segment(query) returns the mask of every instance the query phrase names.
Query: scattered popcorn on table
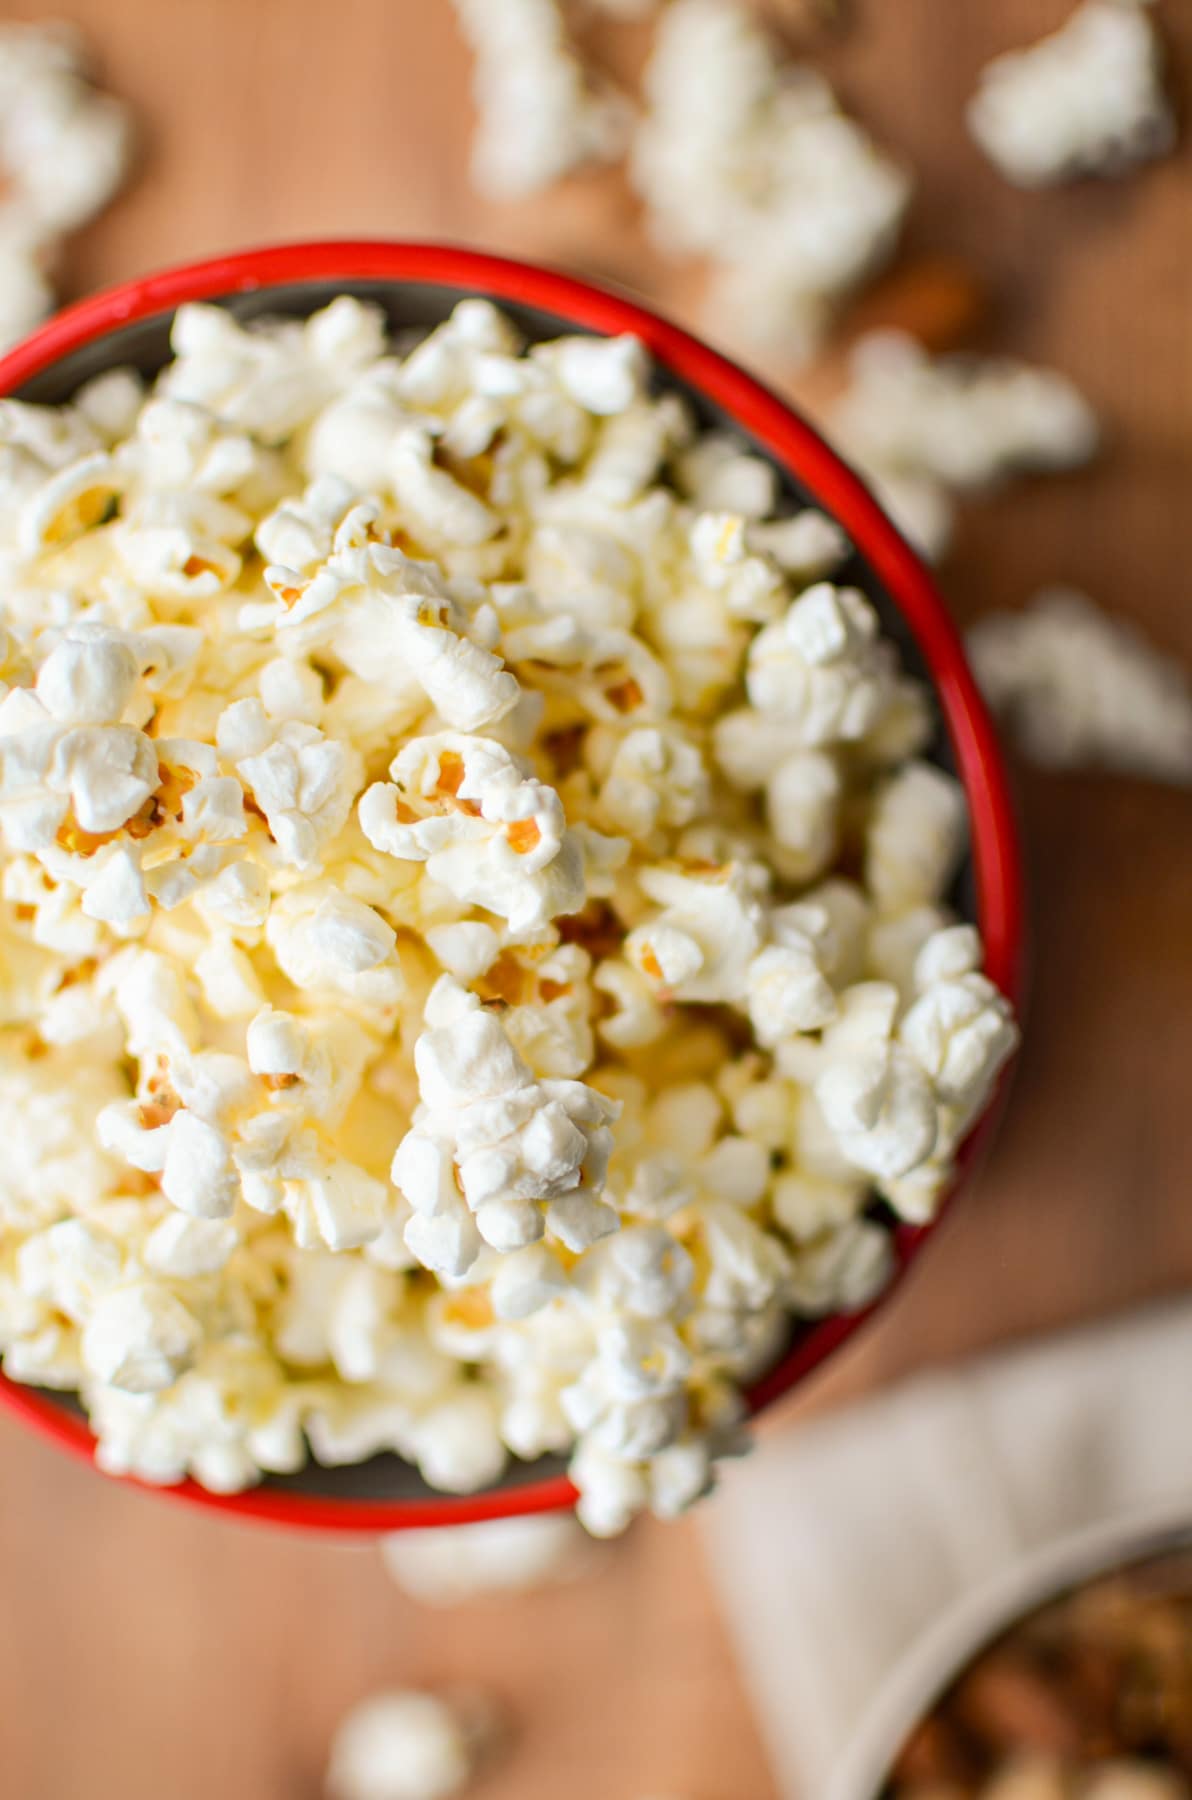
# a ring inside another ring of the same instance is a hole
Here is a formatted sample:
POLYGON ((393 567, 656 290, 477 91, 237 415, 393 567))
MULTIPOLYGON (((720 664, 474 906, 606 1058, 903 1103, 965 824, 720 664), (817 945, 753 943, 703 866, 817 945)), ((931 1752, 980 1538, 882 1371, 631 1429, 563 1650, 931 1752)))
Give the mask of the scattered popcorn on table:
MULTIPOLYGON (((526 348, 492 305, 471 299, 403 358, 391 350, 379 312, 343 297, 310 319, 243 326, 215 307, 183 306, 173 325, 174 358, 147 393, 128 375, 104 376, 59 410, 0 401, 0 558, 6 593, 0 663, 0 955, 8 975, 0 1024, 0 1115, 11 1149, 0 1183, 0 1354, 10 1377, 81 1394, 107 1471, 234 1492, 267 1474, 396 1452, 441 1491, 467 1493, 499 1481, 511 1456, 567 1455, 588 1530, 613 1534, 644 1506, 668 1517, 696 1501, 743 1442, 741 1388, 774 1363, 796 1319, 867 1306, 892 1268, 888 1215, 927 1220, 1016 1035, 1006 1004, 980 972, 980 940, 946 911, 966 829, 960 787, 925 760, 931 710, 861 591, 832 580, 848 545, 818 512, 781 513, 775 470, 722 433, 702 438, 676 395, 652 393, 646 353, 633 339, 572 338, 526 348)), ((519 1580, 570 1527, 533 1520, 455 1538, 474 1584, 487 1557, 519 1580)))
POLYGON ((500 1729, 498 1713, 489 1697, 469 1692, 442 1696, 425 1692, 395 1690, 379 1693, 359 1703, 343 1720, 332 1743, 326 1780, 327 1800, 446 1800, 463 1792, 491 1751, 500 1729))
MULTIPOLYGON (((473 176, 479 190, 499 199, 531 195, 585 163, 614 160, 624 148, 631 117, 627 100, 593 81, 569 42, 564 13, 557 0, 452 0, 475 59, 473 87, 478 114, 472 159, 473 176)), ((617 10, 630 14, 624 0, 617 10)))
POLYGON ((896 246, 911 190, 910 180, 841 109, 823 77, 806 66, 781 63, 758 21, 734 0, 674 0, 662 15, 645 77, 646 114, 636 136, 630 172, 648 208, 652 232, 663 249, 709 258, 713 269, 707 305, 708 327, 752 352, 801 362, 817 348, 843 298, 887 259, 896 246))
POLYGON ((593 1566, 593 1547, 572 1514, 564 1512, 512 1517, 445 1529, 399 1532, 381 1540, 381 1551, 388 1569, 398 1585, 414 1598, 432 1605, 454 1605, 491 1593, 524 1592, 582 1575, 593 1566))
POLYGON ((1085 596, 1068 589, 1045 590, 1021 613, 987 615, 969 633, 968 643, 976 676, 993 707, 1001 713, 1028 756, 1043 765, 1059 768, 1098 766, 1181 785, 1192 785, 1192 687, 1183 668, 1149 644, 1131 624, 1104 615, 1085 596))
POLYGON ((1167 152, 1175 142, 1176 122, 1163 87, 1163 49, 1146 0, 1084 0, 1061 28, 1030 48, 1001 55, 985 69, 967 114, 973 136, 1008 180, 1024 187, 1038 187, 1085 174, 1114 175, 1167 152))
POLYGON ((121 102, 96 90, 87 79, 85 48, 77 31, 64 24, 37 25, 0 23, 0 351, 23 336, 54 306, 49 280, 61 238, 102 210, 123 182, 131 155, 130 118, 121 102))
POLYGON ((1098 425, 1092 409, 1066 377, 1009 359, 951 355, 933 358, 908 335, 878 331, 862 339, 852 352, 849 385, 828 416, 828 433, 870 483, 896 523, 926 556, 935 561, 947 549, 952 529, 951 492, 977 492, 994 487, 1017 472, 1072 469, 1088 461, 1098 448, 1098 425))

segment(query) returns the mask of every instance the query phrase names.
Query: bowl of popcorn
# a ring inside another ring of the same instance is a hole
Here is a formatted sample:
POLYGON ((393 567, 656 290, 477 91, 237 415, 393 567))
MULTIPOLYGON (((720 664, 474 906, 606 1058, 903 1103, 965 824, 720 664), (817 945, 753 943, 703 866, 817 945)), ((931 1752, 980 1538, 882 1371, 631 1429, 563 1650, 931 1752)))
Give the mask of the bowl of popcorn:
POLYGON ((0 714, 0 889, 5 977, 0 1106, 9 1151, 0 1185, 0 1401, 106 1472, 232 1512, 316 1528, 388 1530, 574 1505, 594 1533, 614 1533, 642 1508, 671 1516, 704 1493, 752 1414, 801 1379, 852 1332, 916 1254, 965 1168, 1012 1047, 1021 946, 1020 871, 1003 765, 952 625, 925 571, 854 476, 787 406, 714 352, 625 299, 555 273, 450 248, 372 243, 304 245, 237 255, 129 284, 63 313, 0 362, 0 494, 5 626, 0 714))

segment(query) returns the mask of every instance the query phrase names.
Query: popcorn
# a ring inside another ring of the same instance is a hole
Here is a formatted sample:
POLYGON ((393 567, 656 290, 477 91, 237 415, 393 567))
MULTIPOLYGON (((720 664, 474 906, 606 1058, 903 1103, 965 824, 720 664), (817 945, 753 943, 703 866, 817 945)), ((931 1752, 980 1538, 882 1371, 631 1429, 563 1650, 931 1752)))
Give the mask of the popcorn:
POLYGON ((419 1217, 407 1228, 406 1243, 420 1261, 446 1275, 463 1275, 479 1253, 481 1240, 507 1253, 536 1242, 547 1228, 570 1250, 581 1250, 616 1226, 615 1214, 598 1198, 612 1144, 608 1128, 618 1110, 594 1090, 577 1081, 535 1081, 497 1020, 445 976, 428 1002, 428 1028, 413 1050, 422 1104, 413 1128, 395 1152, 392 1177, 419 1217))
POLYGON ((1022 614, 994 614, 980 621, 969 634, 969 648, 978 680, 990 703, 1004 716, 1027 754, 1041 765, 1059 768, 1096 765, 1184 785, 1192 784, 1192 691, 1182 670, 1149 644, 1128 624, 1105 617, 1083 596, 1068 589, 1042 591, 1022 614))
POLYGON ((22 221, 5 218, 0 211, 0 349, 10 348, 28 334, 54 307, 54 295, 44 267, 45 257, 29 227, 22 221))
POLYGON ((483 543, 497 532, 500 521, 491 508, 444 470, 436 467, 432 460, 434 446, 428 430, 411 427, 399 434, 390 457, 389 484, 401 510, 421 536, 432 542, 439 540, 467 547, 483 543))
POLYGON ((447 1800, 468 1785, 482 1754, 492 1746, 496 1718, 490 1703, 477 1696, 440 1697, 429 1693, 396 1690, 377 1694, 358 1704, 341 1723, 331 1748, 326 1789, 333 1800, 447 1800))
POLYGON ((763 944, 764 910, 757 896, 758 876, 756 866, 731 863, 691 872, 660 866, 646 866, 639 871, 638 882, 644 894, 663 908, 651 921, 637 928, 626 941, 628 951, 646 975, 661 982, 675 997, 689 1001, 738 1000, 746 990, 749 965, 763 944), (667 956, 674 982, 669 981, 661 957, 667 956))
POLYGON ((455 1605, 486 1594, 531 1591, 558 1580, 570 1580, 586 1571, 592 1559, 583 1533, 570 1513, 505 1518, 452 1528, 397 1533, 381 1540, 381 1553, 391 1575, 401 1588, 421 1602, 437 1606, 455 1605))
POLYGON ((760 631, 750 647, 745 684, 752 704, 764 713, 795 721, 802 742, 808 747, 858 739, 876 722, 882 709, 885 666, 876 613, 860 593, 822 583, 811 588, 790 607, 781 621, 760 631))
POLYGON ((158 1394, 131 1394, 102 1383, 88 1383, 82 1390, 97 1439, 96 1465, 111 1475, 130 1475, 154 1485, 171 1485, 190 1475, 216 1494, 238 1491, 259 1478, 262 1471, 288 1473, 301 1466, 306 1455, 301 1423, 305 1400, 301 1391, 287 1384, 280 1366, 270 1354, 234 1336, 223 1342, 206 1344, 194 1363, 173 1386, 158 1394))
POLYGON ((899 1025, 899 1037, 931 1079, 938 1098, 955 1116, 960 1130, 984 1107, 997 1074, 1017 1043, 1017 1033, 1008 1006, 991 982, 979 973, 980 941, 971 927, 955 927, 935 933, 919 954, 914 975, 919 994, 899 1025))
POLYGON ((994 488, 1018 472, 1073 469, 1087 462, 1097 449, 1099 433, 1095 415, 1077 390, 1061 375, 1010 360, 947 356, 934 359, 908 335, 890 331, 869 334, 856 345, 850 358, 850 382, 826 421, 832 437, 888 506, 895 521, 931 559, 944 552, 951 534, 950 491, 973 492, 994 488))
POLYGON ((852 1164, 881 1179, 903 1176, 926 1161, 934 1149, 939 1128, 936 1100, 927 1076, 909 1054, 892 1039, 898 1003, 897 990, 885 983, 855 985, 840 997, 837 1018, 825 1033, 823 1047, 826 1066, 815 1085, 816 1097, 841 1149, 852 1164))
POLYGON ((380 310, 342 295, 307 321, 264 321, 242 326, 226 308, 188 302, 177 310, 170 334, 174 359, 158 380, 158 394, 209 409, 228 424, 268 445, 282 443, 348 386, 358 371, 383 353, 385 326, 380 310))
POLYGON ((963 802, 951 778, 920 759, 931 718, 865 597, 830 578, 849 547, 820 514, 779 515, 775 471, 651 386, 647 355, 634 340, 569 337, 530 348, 488 301, 468 300, 411 351, 393 351, 376 310, 344 299, 310 318, 243 326, 217 307, 180 309, 173 361, 148 391, 118 372, 57 410, 0 402, 0 553, 12 575, 0 642, 0 1121, 11 1148, 0 1183, 0 1351, 8 1377, 78 1393, 108 1471, 232 1492, 272 1474, 396 1453, 439 1491, 473 1493, 503 1480, 509 1458, 568 1457, 586 1527, 611 1533, 643 1506, 670 1518, 708 1491, 718 1459, 741 1448, 742 1388, 782 1354, 792 1315, 867 1305, 892 1269, 888 1217, 929 1220, 1016 1035, 1005 1003, 981 972, 979 940, 943 908, 963 843, 963 802), (832 872, 839 855, 861 864, 863 883, 832 872))
POLYGON ((772 858, 775 868, 789 881, 804 882, 814 879, 826 869, 836 851, 845 784, 836 758, 820 750, 798 751, 779 762, 766 782, 765 800, 766 816, 773 844, 772 858))
POLYGON ((518 700, 518 684, 488 647, 469 634, 470 623, 432 566, 384 545, 337 546, 311 579, 285 568, 268 568, 265 580, 279 603, 275 608, 253 604, 242 609, 241 620, 248 629, 272 623, 297 653, 329 651, 358 677, 384 682, 400 707, 410 707, 414 717, 432 703, 447 724, 471 732, 506 715, 518 700))
POLYGON ((327 739, 318 728, 297 720, 271 721, 260 699, 245 699, 225 709, 217 724, 217 744, 221 757, 233 765, 251 798, 263 814, 282 859, 304 870, 316 862, 323 846, 340 831, 347 818, 360 775, 360 760, 343 745, 327 739))
POLYGON ((628 732, 618 743, 601 786, 597 804, 597 818, 611 834, 623 833, 649 849, 665 848, 667 830, 686 825, 706 811, 708 799, 708 775, 697 745, 656 728, 641 728, 628 732))
POLYGON ((883 784, 875 799, 866 837, 866 879, 879 907, 890 910, 918 902, 939 900, 946 894, 963 850, 965 827, 964 798, 957 782, 931 765, 913 761, 883 784))
POLYGON ((910 337, 891 332, 871 334, 856 346, 851 363, 853 386, 838 408, 833 421, 846 446, 875 463, 924 472, 949 485, 968 490, 989 487, 1019 469, 1063 469, 1084 463, 1096 448, 1097 427, 1088 405, 1064 377, 1008 360, 983 362, 957 356, 933 360, 910 337))
POLYGON ((477 62, 473 85, 480 116, 473 151, 473 173, 478 187, 495 198, 512 198, 533 193, 587 161, 609 161, 621 148, 626 120, 624 105, 616 95, 591 86, 567 41, 563 16, 557 0, 510 0, 498 9, 481 0, 455 0, 456 12, 477 62))
POLYGON ((743 336, 748 345, 803 359, 817 347, 839 303, 858 282, 887 259, 896 246, 911 182, 839 108, 830 87, 811 68, 780 64, 767 38, 745 10, 727 0, 678 0, 662 15, 645 78, 646 115, 635 138, 631 170, 661 247, 712 257, 716 261, 708 315, 721 332, 743 336))
POLYGON ((391 783, 373 785, 360 800, 360 823, 371 845, 390 855, 426 863, 427 875, 463 902, 481 905, 505 918, 514 933, 534 930, 559 913, 577 911, 583 899, 582 856, 574 835, 566 831, 563 807, 556 792, 526 773, 503 747, 491 741, 446 733, 409 742, 390 765, 391 783))
POLYGON ((200 1324, 168 1290, 156 1282, 144 1281, 117 1288, 102 1297, 91 1311, 81 1338, 82 1359, 87 1374, 113 1387, 138 1395, 170 1387, 191 1363, 203 1339, 200 1324))
POLYGON ((9 23, 0 28, 0 159, 2 201, 0 205, 0 348, 18 340, 54 305, 43 270, 55 259, 60 238, 102 210, 122 183, 131 156, 130 118, 122 103, 97 91, 87 80, 85 47, 72 26, 9 23))
POLYGON ((49 848, 63 831, 97 837, 120 829, 152 796, 158 784, 158 763, 152 742, 133 726, 121 724, 59 725, 32 689, 13 689, 0 705, 0 819, 8 845, 15 850, 49 848))
POLYGON ((748 971, 748 1005, 755 1038, 759 1045, 770 1047, 795 1032, 816 1030, 831 1021, 837 1003, 818 959, 815 942, 800 930, 792 929, 777 943, 764 947, 753 960, 748 971))
POLYGON ((737 515, 751 523, 768 519, 775 509, 778 497, 778 483, 775 468, 764 459, 749 453, 744 442, 727 433, 709 432, 702 435, 676 459, 675 474, 680 489, 703 510, 737 515))
POLYGON ((1161 40, 1142 0, 1085 0, 1060 29, 1029 48, 999 56, 983 71, 967 117, 973 136, 1008 180, 1030 189, 1086 174, 1115 175, 1169 151, 1175 139, 1175 119, 1163 89, 1161 40))
POLYGON ((802 1250, 796 1258, 789 1288, 790 1301, 797 1313, 817 1318, 832 1312, 856 1313, 868 1307, 888 1284, 894 1262, 889 1237, 884 1231, 862 1218, 845 1225, 802 1250))
POLYGON ((265 927, 266 940, 282 972, 303 992, 333 992, 382 1024, 396 1010, 406 990, 402 968, 394 957, 396 934, 375 909, 352 897, 330 880, 319 880, 292 887, 271 905, 265 927))

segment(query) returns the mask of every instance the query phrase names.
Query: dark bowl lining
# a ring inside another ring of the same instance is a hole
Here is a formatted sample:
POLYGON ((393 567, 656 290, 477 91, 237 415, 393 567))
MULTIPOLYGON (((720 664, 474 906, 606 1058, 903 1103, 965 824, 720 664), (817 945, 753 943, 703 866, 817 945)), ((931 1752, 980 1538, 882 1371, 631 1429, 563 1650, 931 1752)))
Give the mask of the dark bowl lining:
MULTIPOLYGON (((278 317, 304 318, 346 291, 381 307, 395 336, 432 328, 443 320, 462 297, 459 288, 427 283, 353 279, 297 282, 223 296, 214 301, 243 322, 278 317)), ((169 334, 174 308, 117 328, 69 353, 15 390, 14 398, 47 406, 65 403, 89 380, 116 367, 131 367, 147 378, 155 376, 170 359, 169 334)), ((441 1490, 431 1489, 415 1468, 390 1453, 357 1464, 328 1468, 313 1461, 295 1474, 267 1476, 264 1487, 342 1500, 444 1500, 441 1490)), ((906 669, 930 686, 930 673, 907 624, 868 562, 854 550, 838 577, 862 589, 878 609, 885 633, 898 645, 906 669)), ((531 342, 566 334, 592 335, 559 314, 490 296, 531 342)), ((657 390, 681 392, 703 429, 727 430, 748 443, 749 436, 730 414, 660 366, 656 378, 657 390)), ((564 1473, 567 1459, 551 1455, 528 1464, 513 1457, 497 1489, 527 1486, 564 1473)), ((973 867, 967 858, 949 900, 955 910, 966 919, 976 919, 973 867)), ((777 464, 785 511, 817 505, 816 496, 777 464)), ((955 762, 941 725, 930 751, 933 760, 955 775, 955 762)), ((39 1390, 50 1402, 82 1418, 83 1412, 76 1399, 59 1391, 39 1390)), ((791 1343, 812 1327, 794 1325, 791 1343)), ((876 1201, 873 1211, 889 1219, 888 1209, 876 1201)), ((758 453, 773 464, 772 453, 759 447, 758 453)))

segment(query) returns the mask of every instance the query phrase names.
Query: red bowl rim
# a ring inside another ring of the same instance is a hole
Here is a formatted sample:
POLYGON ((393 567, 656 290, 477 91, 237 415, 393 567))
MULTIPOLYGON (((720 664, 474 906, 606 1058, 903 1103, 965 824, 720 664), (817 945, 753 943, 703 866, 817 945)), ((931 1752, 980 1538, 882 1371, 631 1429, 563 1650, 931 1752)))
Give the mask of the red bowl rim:
MULTIPOLYGON (((220 299, 281 284, 375 280, 439 286, 537 308, 600 334, 631 333, 642 340, 659 366, 711 400, 807 488, 846 531, 906 621, 931 676, 969 809, 978 921, 984 940, 988 975, 1013 1003, 1020 1000, 1026 948, 1021 853, 1007 774, 993 723, 968 668, 961 639, 930 573, 881 510, 866 486, 792 407, 731 361, 627 296, 546 267, 446 244, 332 240, 270 246, 221 256, 140 277, 96 294, 61 312, 0 359, 0 396, 8 394, 68 354, 119 327, 195 301, 220 299)), ((124 1482, 222 1513, 310 1530, 371 1534, 562 1509, 573 1505, 576 1492, 565 1475, 557 1475, 472 1496, 376 1501, 330 1498, 266 1485, 228 1496, 212 1493, 192 1480, 162 1488, 120 1476, 124 1482)), ((927 1226, 901 1226, 894 1235, 897 1271, 880 1299, 860 1314, 828 1318, 807 1331, 786 1358, 747 1394, 754 1414, 801 1382, 881 1308, 938 1224, 927 1226)), ((41 1393, 0 1376, 0 1406, 75 1456, 92 1460, 96 1442, 84 1421, 41 1393)), ((963 1145, 949 1203, 994 1123, 995 1103, 963 1145)))

